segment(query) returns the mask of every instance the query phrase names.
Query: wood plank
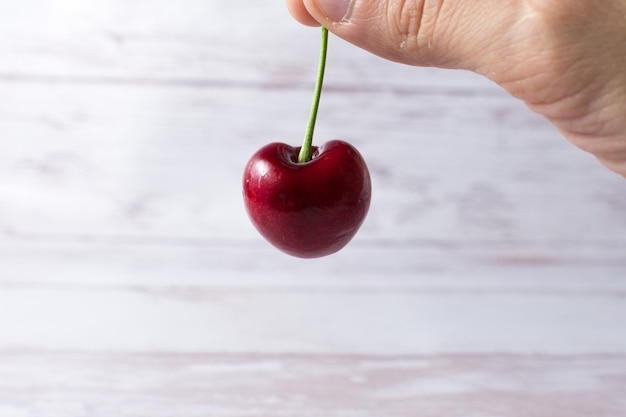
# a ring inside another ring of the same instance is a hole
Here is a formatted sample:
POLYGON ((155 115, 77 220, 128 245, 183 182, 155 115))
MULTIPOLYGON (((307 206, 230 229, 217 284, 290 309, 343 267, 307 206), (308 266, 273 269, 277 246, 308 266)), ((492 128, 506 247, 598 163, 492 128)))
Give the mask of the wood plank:
POLYGON ((225 417, 230 416, 322 416, 343 417, 404 416, 435 417, 443 415, 451 417, 481 416, 490 417, 552 417, 559 414, 574 417, 620 417, 626 408, 626 357, 594 355, 571 356, 461 355, 414 356, 393 358, 372 356, 269 355, 139 354, 56 352, 4 352, 0 354, 0 412, 12 416, 49 415, 98 416, 102 415, 159 417, 176 415, 225 417))
POLYGON ((626 351, 623 327, 626 311, 624 295, 602 294, 514 293, 502 291, 466 292, 426 291, 366 291, 352 292, 331 290, 313 291, 243 291, 221 290, 187 291, 145 291, 141 288, 91 290, 63 287, 39 289, 4 289, 1 295, 0 349, 50 349, 95 351, 104 350, 139 352, 227 352, 357 354, 401 355, 446 353, 579 354, 604 353, 617 355, 626 351))
POLYGON ((442 250, 438 255, 428 250, 420 254, 413 249, 348 251, 340 256, 306 264, 278 254, 271 250, 255 252, 251 249, 146 247, 97 246, 89 250, 80 245, 59 247, 28 244, 18 251, 13 245, 3 251, 3 269, 0 275, 0 350, 11 348, 172 352, 228 352, 358 354, 431 354, 452 353, 577 354, 626 352, 626 341, 622 330, 626 314, 626 266, 622 258, 586 264, 574 261, 550 263, 527 261, 494 263, 497 258, 491 251, 475 254, 442 250))
POLYGON ((115 291, 170 293, 197 293, 200 297, 204 291, 265 292, 289 293, 293 292, 382 293, 424 292, 429 293, 530 293, 560 295, 623 295, 626 283, 626 258, 622 247, 611 245, 527 245, 441 245, 431 242, 377 242, 370 244, 356 242, 334 256, 306 261, 288 256, 257 240, 219 240, 213 241, 177 240, 87 238, 79 241, 0 240, 0 287, 8 289, 115 291))
MULTIPOLYGON (((243 211, 240 189, 241 173, 248 157, 261 145, 276 140, 299 143, 310 99, 299 91, 240 88, 193 88, 160 86, 41 84, 3 84, 0 88, 4 100, 0 106, 0 161, 0 229, 4 236, 136 236, 202 238, 257 238, 243 211)), ((601 167, 595 160, 567 143, 547 123, 507 96, 460 96, 380 93, 332 91, 325 95, 317 136, 319 141, 339 137, 352 142, 364 153, 373 174, 374 196, 370 215, 359 237, 366 240, 477 242, 551 241, 556 242, 612 242, 623 247, 626 234, 626 186, 622 179, 601 167)))
MULTIPOLYGON (((319 32, 299 25, 289 16, 284 3, 269 1, 186 0, 174 3, 165 0, 145 1, 136 0, 76 1, 25 0, 3 7, 0 16, 0 80, 23 81, 54 81, 65 80, 95 82, 194 84, 233 82, 301 89, 312 89, 318 56, 319 32)), ((492 84, 478 76, 467 73, 412 68, 388 62, 364 52, 336 38, 332 38, 329 59, 328 84, 354 88, 385 89, 389 88, 412 89, 431 88, 447 90, 496 91, 492 84)))

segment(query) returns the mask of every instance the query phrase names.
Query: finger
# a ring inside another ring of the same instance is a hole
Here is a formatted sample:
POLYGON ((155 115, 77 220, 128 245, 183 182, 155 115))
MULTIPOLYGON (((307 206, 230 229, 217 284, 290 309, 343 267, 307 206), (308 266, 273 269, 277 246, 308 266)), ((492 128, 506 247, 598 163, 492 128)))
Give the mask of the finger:
POLYGON ((313 18, 306 8, 301 0, 286 0, 288 10, 297 21, 307 26, 318 26, 321 24, 313 18))
MULTIPOLYGON (((302 0, 309 15, 340 37, 375 54, 391 60, 414 65, 477 70, 484 60, 495 59, 495 55, 487 52, 506 45, 508 31, 519 17, 522 7, 521 0, 448 1, 440 0, 302 0)), ((296 10, 302 5, 300 1, 290 1, 296 10)))

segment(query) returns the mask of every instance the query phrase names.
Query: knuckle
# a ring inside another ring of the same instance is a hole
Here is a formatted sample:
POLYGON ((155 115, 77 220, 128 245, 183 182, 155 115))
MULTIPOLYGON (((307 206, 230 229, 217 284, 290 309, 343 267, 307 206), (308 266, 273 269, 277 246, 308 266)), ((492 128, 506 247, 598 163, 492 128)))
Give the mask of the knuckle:
POLYGON ((392 0, 388 2, 388 25, 392 38, 398 40, 400 49, 415 52, 430 48, 431 44, 433 40, 437 21, 441 12, 444 0, 404 0, 394 1, 392 0))

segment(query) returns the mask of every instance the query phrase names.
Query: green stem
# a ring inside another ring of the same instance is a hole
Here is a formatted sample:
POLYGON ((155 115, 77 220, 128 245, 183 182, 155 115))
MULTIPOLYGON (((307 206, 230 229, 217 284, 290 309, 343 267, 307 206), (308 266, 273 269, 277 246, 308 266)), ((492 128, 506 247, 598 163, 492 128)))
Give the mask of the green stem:
POLYGON ((326 61, 328 38, 328 30, 322 26, 322 35, 320 57, 316 83, 314 93, 313 103, 311 109, 304 140, 298 158, 298 163, 305 163, 311 160, 312 154, 312 142, 315 125, 320 101, 325 69, 326 61))

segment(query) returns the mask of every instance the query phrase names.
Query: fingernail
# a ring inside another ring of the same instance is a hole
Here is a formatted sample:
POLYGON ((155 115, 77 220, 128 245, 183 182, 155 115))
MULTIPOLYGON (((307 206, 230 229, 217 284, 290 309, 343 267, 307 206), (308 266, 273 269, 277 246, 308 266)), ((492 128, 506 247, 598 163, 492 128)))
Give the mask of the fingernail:
POLYGON ((321 11, 325 14, 328 19, 334 22, 348 21, 354 7, 355 0, 316 0, 316 2, 321 11))

